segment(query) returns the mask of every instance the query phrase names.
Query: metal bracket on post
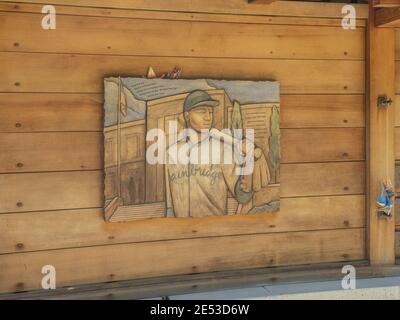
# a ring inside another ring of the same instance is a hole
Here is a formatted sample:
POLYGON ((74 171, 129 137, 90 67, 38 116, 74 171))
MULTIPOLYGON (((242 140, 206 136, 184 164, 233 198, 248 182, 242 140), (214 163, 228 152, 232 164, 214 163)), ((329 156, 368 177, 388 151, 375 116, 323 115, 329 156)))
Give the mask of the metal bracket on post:
POLYGON ((392 218, 393 216, 391 212, 382 211, 378 209, 377 214, 378 212, 378 216, 379 218, 388 219, 392 218))
POLYGON ((377 102, 377 106, 380 108, 386 108, 390 106, 393 102, 393 100, 385 95, 380 95, 382 96, 378 96, 377 102))

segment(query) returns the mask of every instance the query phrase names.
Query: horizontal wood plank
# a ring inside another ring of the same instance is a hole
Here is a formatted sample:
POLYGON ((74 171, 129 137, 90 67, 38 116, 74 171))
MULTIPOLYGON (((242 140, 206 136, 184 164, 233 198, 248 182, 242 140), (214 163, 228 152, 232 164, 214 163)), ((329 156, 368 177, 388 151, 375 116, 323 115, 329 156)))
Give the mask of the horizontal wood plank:
MULTIPOLYGON (((27 173, 0 174, 0 213, 31 211, 99 207, 103 207, 103 182, 103 171, 73 171, 67 172, 27 173)), ((335 162, 329 163, 285 164, 281 165, 281 197, 331 195, 365 194, 365 162, 335 162)))
POLYGON ((207 58, 122 56, 58 54, 26 53, 20 53, 2 52, 0 56, 0 63, 3 67, 0 82, 0 92, 61 92, 84 93, 103 93, 103 78, 110 76, 141 76, 146 74, 148 66, 153 66, 154 70, 159 74, 169 71, 176 66, 180 67, 183 72, 183 78, 206 78, 246 80, 278 80, 281 84, 281 93, 301 94, 305 93, 340 94, 360 94, 365 92, 364 73, 364 61, 328 60, 286 60, 264 59, 237 59, 207 58))
MULTIPOLYGON (((162 11, 138 10, 133 9, 129 10, 94 7, 81 7, 57 5, 57 15, 89 16, 94 17, 103 17, 162 20, 189 21, 218 22, 240 23, 253 24, 263 24, 300 25, 323 26, 335 26, 340 27, 342 22, 342 17, 332 18, 305 17, 293 16, 251 15, 236 14, 210 13, 186 12, 162 11)), ((0 11, 9 12, 15 12, 36 13, 40 12, 43 5, 30 3, 22 3, 0 2, 0 11)), ((357 16, 356 25, 358 29, 366 26, 366 22, 365 18, 357 16)))
POLYGON ((281 166, 281 196, 286 197, 316 195, 328 195, 351 194, 365 194, 365 162, 339 162, 337 163, 321 163, 299 164, 287 164, 281 166))
POLYGON ((82 208, 99 207, 103 206, 103 171, 74 171, 70 172, 27 173, 7 174, 0 174, 0 212, 15 212, 41 210, 49 210, 75 208, 82 208))
POLYGON ((144 277, 216 271, 221 270, 284 265, 289 263, 293 265, 339 261, 361 260, 365 258, 365 228, 355 229, 286 233, 215 237, 186 240, 176 240, 67 249, 25 253, 20 253, 0 255, 0 291, 22 291, 40 288, 42 276, 41 268, 46 265, 52 265, 56 268, 57 276, 57 287, 78 284, 112 281, 144 277))
MULTIPOLYGON (((103 132, 52 132, 50 133, 0 133, 0 143, 3 151, 0 155, 0 173, 58 171, 103 169, 103 132)), ((364 128, 318 128, 316 129, 281 129, 281 143, 282 163, 320 162, 333 161, 365 160, 364 141, 364 128)))
POLYGON ((211 22, 168 21, 149 19, 133 19, 61 15, 57 15, 57 28, 49 32, 43 29, 40 22, 43 14, 15 13, 0 12, 0 51, 70 53, 128 55, 143 55, 187 57, 259 58, 332 59, 364 59, 364 47, 365 29, 346 30, 341 27, 313 26, 264 25, 211 22))
POLYGON ((0 142, 3 152, 0 153, 0 173, 15 172, 65 171, 70 170, 82 170, 99 169, 103 168, 103 135, 99 132, 54 132, 50 133, 0 133, 0 142))
POLYGON ((216 217, 185 219, 157 219, 120 223, 109 223, 104 221, 102 209, 90 209, 4 214, 0 214, 0 233, 3 239, 0 243, 0 254, 18 252, 44 250, 86 246, 174 239, 181 239, 246 234, 267 233, 365 227, 365 197, 361 195, 344 196, 293 198, 282 198, 280 210, 278 213, 216 217))
POLYGON ((98 131, 102 130, 103 112, 103 96, 98 94, 26 94, 12 93, 14 94, 0 93, 0 132, 35 132, 58 131, 98 131))
POLYGON ((364 128, 342 128, 338 129, 328 128, 321 129, 281 129, 281 135, 282 163, 305 162, 339 161, 352 160, 361 160, 365 159, 365 132, 364 128))
MULTIPOLYGON (((154 0, 150 1, 144 0, 122 0, 110 2, 106 0, 73 0, 53 0, 52 5, 66 5, 80 7, 112 8, 162 11, 183 12, 224 13, 247 15, 260 15, 310 17, 322 17, 343 18, 342 9, 343 5, 338 3, 319 3, 292 1, 281 1, 275 2, 267 6, 262 4, 250 4, 245 1, 239 0, 232 0, 228 1, 220 0, 203 0, 200 2, 189 2, 185 0, 171 0, 166 3, 165 0, 154 0)), ((368 18, 368 6, 361 4, 351 4, 356 8, 358 18, 368 18)), ((33 3, 37 3, 37 0, 26 0, 22 1, 15 1, 13 2, 33 3)))
MULTIPOLYGON (((0 93, 0 132, 37 132, 60 131, 103 131, 103 94, 58 94, 36 93, 0 93)), ((281 128, 345 127, 365 127, 365 107, 363 95, 281 95, 281 128)), ((400 127, 400 104, 398 110, 398 122, 400 127)))
MULTIPOLYGON (((299 128, 322 127, 365 127, 365 100, 363 95, 281 95, 281 102, 280 115, 281 119, 280 128, 299 128)), ((0 128, 1 126, 1 118, 0 120, 0 128)))

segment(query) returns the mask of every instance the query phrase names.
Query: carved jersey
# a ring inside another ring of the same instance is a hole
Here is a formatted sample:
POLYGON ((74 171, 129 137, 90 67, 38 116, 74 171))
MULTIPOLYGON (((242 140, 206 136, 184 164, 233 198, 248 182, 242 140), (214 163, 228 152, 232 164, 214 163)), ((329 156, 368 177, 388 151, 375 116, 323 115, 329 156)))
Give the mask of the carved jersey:
POLYGON ((240 177, 238 173, 239 165, 235 164, 232 159, 231 163, 224 164, 224 150, 226 150, 226 146, 223 142, 209 136, 199 142, 188 146, 187 139, 182 139, 168 149, 167 154, 167 163, 165 167, 166 198, 167 206, 167 212, 173 212, 173 216, 178 217, 202 217, 210 215, 224 215, 227 211, 227 202, 229 191, 234 197, 236 185, 240 177), (187 164, 182 164, 181 159, 187 157, 187 164), (175 155, 171 156, 171 150, 174 150, 175 155), (177 155, 180 161, 176 160, 177 155))

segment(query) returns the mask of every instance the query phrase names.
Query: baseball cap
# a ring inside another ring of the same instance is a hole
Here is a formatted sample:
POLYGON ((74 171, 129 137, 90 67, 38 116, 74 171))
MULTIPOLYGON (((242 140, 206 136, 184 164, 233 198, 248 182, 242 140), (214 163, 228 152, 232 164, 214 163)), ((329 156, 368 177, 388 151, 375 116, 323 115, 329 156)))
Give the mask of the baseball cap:
POLYGON ((206 106, 217 107, 220 103, 216 100, 212 99, 210 95, 206 92, 202 90, 196 90, 194 91, 193 91, 185 98, 184 103, 183 111, 186 112, 190 111, 194 108, 201 106, 206 106))

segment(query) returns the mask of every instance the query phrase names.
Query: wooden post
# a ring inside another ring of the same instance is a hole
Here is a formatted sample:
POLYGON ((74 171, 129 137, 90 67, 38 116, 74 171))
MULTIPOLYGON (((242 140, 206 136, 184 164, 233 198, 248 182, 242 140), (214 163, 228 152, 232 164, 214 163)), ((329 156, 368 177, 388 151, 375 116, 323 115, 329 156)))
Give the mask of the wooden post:
POLYGON ((378 217, 376 200, 381 190, 381 182, 386 175, 394 182, 394 168, 395 164, 394 147, 395 103, 386 108, 378 108, 377 103, 378 96, 384 95, 394 100, 395 96, 395 36, 393 28, 376 28, 375 23, 375 18, 373 5, 371 2, 368 27, 367 44, 367 107, 366 111, 367 115, 367 216, 367 252, 371 265, 395 264, 395 222, 394 217, 388 218, 378 217))

